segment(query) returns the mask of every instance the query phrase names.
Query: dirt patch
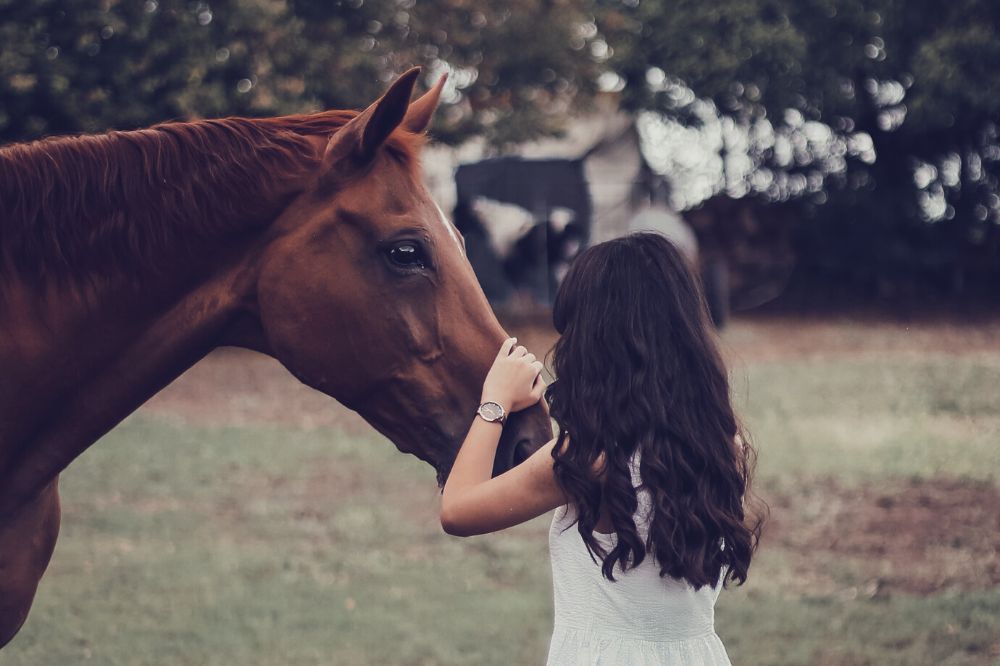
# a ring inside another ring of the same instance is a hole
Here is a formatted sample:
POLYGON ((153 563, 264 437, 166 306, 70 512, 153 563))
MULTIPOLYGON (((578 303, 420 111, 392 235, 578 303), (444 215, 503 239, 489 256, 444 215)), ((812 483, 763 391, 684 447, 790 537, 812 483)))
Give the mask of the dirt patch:
POLYGON ((794 570, 794 576, 808 584, 827 581, 839 575, 854 579, 845 592, 872 597, 897 592, 929 594, 948 589, 963 590, 996 589, 1000 582, 1000 488, 991 484, 955 481, 886 482, 876 486, 846 487, 829 479, 801 491, 767 498, 772 514, 765 536, 764 547, 782 549, 794 570))
MULTIPOLYGON (((350 432, 366 432, 369 428, 361 418, 332 399, 300 383, 275 360, 253 352, 228 348, 215 351, 150 400, 143 408, 143 412, 204 425, 241 425, 274 423, 298 428, 335 427, 350 432)), ((804 358, 847 357, 868 354, 974 354, 1000 360, 1000 319, 966 325, 946 322, 911 323, 846 320, 826 320, 773 316, 765 318, 738 319, 722 333, 722 349, 729 362, 737 364, 804 358)), ((546 314, 505 319, 506 328, 537 355, 545 354, 558 338, 546 314)))
POLYGON ((860 319, 827 319, 786 316, 769 316, 736 320, 722 335, 722 349, 731 361, 756 362, 811 358, 837 358, 853 356, 896 354, 903 355, 939 354, 960 355, 1000 355, 1000 318, 971 322, 939 321, 907 322, 903 321, 860 319))
MULTIPOLYGON (((809 358, 838 358, 846 356, 885 354, 913 355, 917 354, 1000 355, 1000 318, 966 321, 933 320, 921 321, 903 321, 868 318, 825 318, 782 315, 767 315, 737 318, 721 332, 721 347, 728 360, 739 362, 760 362, 809 358)), ((508 329, 536 353, 548 351, 557 338, 547 314, 535 313, 515 317, 506 322, 508 329)))

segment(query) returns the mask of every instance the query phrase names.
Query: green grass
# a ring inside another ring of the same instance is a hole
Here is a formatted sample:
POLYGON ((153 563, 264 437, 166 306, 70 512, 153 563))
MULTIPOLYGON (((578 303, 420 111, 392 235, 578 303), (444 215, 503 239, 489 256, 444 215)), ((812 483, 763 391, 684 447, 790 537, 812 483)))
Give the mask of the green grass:
POLYGON ((890 477, 925 479, 944 476, 997 482, 1000 467, 1000 357, 976 358, 934 356, 919 358, 808 360, 762 364, 734 372, 734 394, 760 451, 759 470, 761 485, 799 483, 810 477, 833 476, 844 482, 871 482, 890 477))
POLYGON ((735 664, 768 664, 774 666, 830 665, 847 666, 977 665, 997 663, 996 642, 1000 632, 1000 591, 925 597, 904 596, 888 600, 849 600, 827 597, 807 597, 791 599, 776 593, 724 593, 717 614, 717 627, 735 664))
POLYGON ((63 478, 64 526, 54 562, 44 580, 29 623, 0 659, 3 664, 67 664, 86 659, 99 664, 130 664, 505 663, 534 660, 545 648, 550 599, 542 592, 549 584, 542 519, 501 537, 463 541, 446 537, 436 523, 434 472, 376 436, 347 438, 331 431, 297 432, 271 428, 199 430, 133 417, 79 460, 63 478))
MULTIPOLYGON (((331 430, 301 431, 274 427, 200 428, 139 417, 128 420, 80 458, 63 477, 64 525, 57 550, 26 627, 0 657, 3 666, 219 664, 530 664, 543 662, 552 621, 545 517, 500 535, 464 540, 446 537, 437 525, 433 470, 396 450, 378 435, 350 436, 331 430)), ((846 484, 876 483, 886 479, 969 478, 996 484, 1000 422, 1000 360, 934 357, 788 362, 751 365, 736 388, 761 454, 759 489, 792 489, 831 475, 846 484)), ((765 544, 748 585, 722 594, 717 626, 736 664, 998 664, 1000 652, 1000 590, 878 597, 805 591, 787 586, 789 553, 765 544)))

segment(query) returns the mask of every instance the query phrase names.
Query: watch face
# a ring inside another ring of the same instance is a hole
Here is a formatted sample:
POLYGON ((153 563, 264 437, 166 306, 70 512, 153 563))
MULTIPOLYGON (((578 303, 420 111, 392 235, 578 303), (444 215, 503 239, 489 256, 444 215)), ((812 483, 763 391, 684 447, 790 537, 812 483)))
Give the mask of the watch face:
POLYGON ((502 409, 498 404, 491 402, 485 402, 480 409, 480 413, 486 420, 493 421, 499 420, 502 416, 502 409))

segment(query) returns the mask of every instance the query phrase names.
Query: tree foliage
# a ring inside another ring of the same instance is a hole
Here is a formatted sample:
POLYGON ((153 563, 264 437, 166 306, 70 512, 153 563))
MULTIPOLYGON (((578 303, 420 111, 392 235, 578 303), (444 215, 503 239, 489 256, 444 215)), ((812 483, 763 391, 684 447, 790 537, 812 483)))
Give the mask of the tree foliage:
MULTIPOLYGON (((843 166, 812 180, 809 201, 826 203, 812 211, 816 219, 802 231, 813 260, 853 269, 864 279, 911 278, 915 269, 942 268, 959 287, 965 270, 996 277, 1000 258, 1000 143, 997 138, 1000 108, 1000 4, 986 0, 958 0, 946 3, 916 0, 718 0, 707 4, 691 0, 598 0, 598 25, 612 52, 606 64, 621 77, 625 103, 633 109, 649 109, 690 122, 693 100, 677 93, 678 85, 651 85, 651 67, 689 88, 697 99, 711 100, 720 115, 732 118, 750 131, 762 120, 780 132, 805 121, 825 124, 845 146, 843 166)), ((771 143, 755 154, 758 167, 788 173, 817 168, 808 155, 782 159, 771 143)))
POLYGON ((218 0, 194 2, 171 0, 33 0, 0 0, 0 141, 26 140, 48 134, 138 127, 166 119, 244 114, 265 115, 328 108, 358 108, 370 102, 394 75, 415 64, 426 65, 428 79, 449 70, 452 76, 446 114, 439 124, 439 137, 452 142, 482 134, 495 144, 507 144, 556 130, 576 93, 593 90, 597 64, 591 57, 580 57, 592 36, 580 32, 584 8, 577 0, 518 0, 501 4, 459 0, 218 0))

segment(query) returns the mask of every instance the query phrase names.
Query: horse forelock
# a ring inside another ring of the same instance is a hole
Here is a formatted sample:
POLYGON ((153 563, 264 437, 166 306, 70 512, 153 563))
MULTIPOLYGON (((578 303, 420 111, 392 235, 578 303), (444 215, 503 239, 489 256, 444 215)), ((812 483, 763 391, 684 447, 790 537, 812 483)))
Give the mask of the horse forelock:
MULTIPOLYGON (((260 119, 235 118, 166 123, 136 131, 114 131, 103 134, 52 138, 0 148, 0 275, 73 277, 97 274, 126 274, 137 277, 157 269, 164 258, 201 247, 205 242, 264 224, 280 211, 289 196, 302 189, 321 164, 322 152, 310 137, 332 135, 357 114, 352 111, 329 111, 320 113, 260 119)), ((385 144, 389 154, 416 172, 418 151, 422 137, 397 130, 385 144)))

